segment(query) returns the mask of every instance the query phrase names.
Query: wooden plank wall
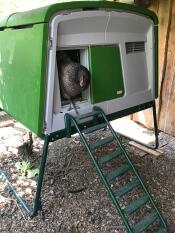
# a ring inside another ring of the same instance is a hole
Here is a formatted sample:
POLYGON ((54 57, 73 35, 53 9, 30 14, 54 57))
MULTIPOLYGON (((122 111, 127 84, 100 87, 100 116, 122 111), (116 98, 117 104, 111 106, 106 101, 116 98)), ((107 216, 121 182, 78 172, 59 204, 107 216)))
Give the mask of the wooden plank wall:
MULTIPOLYGON (((175 0, 154 0, 150 7, 150 9, 154 11, 158 16, 159 20, 159 98, 156 102, 157 108, 157 117, 158 121, 159 129, 167 133, 175 136, 175 0)), ((146 111, 132 115, 131 117, 132 119, 141 123, 148 127, 152 127, 152 114, 150 110, 146 110, 146 111)))

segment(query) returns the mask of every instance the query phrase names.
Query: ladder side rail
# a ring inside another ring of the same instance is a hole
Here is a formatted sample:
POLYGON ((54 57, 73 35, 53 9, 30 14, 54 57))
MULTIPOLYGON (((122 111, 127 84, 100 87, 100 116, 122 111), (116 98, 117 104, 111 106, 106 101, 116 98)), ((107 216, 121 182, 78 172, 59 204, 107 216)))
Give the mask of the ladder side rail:
POLYGON ((110 195, 115 206, 119 212, 126 227, 128 231, 128 233, 133 233, 133 231, 127 219, 123 213, 121 208, 118 202, 117 201, 115 196, 112 190, 108 184, 108 183, 102 171, 98 165, 98 163, 92 154, 92 153, 89 146, 86 141, 85 137, 84 136, 80 130, 77 123, 75 118, 71 115, 67 113, 65 115, 65 127, 69 130, 65 130, 68 132, 68 137, 70 137, 71 133, 71 121, 72 121, 79 134, 82 141, 93 162, 94 163, 97 170, 101 178, 103 183, 107 190, 109 195, 110 195))
POLYGON ((159 217, 160 218, 162 222, 164 227, 168 230, 168 227, 160 212, 157 207, 154 200, 153 200, 151 195, 149 191, 148 190, 140 177, 140 175, 139 175, 128 154, 122 145, 119 138, 109 122, 103 110, 99 107, 95 106, 94 109, 95 110, 101 111, 102 116, 106 122, 109 128, 112 133, 112 134, 117 142, 120 148, 124 154, 129 163, 133 170, 135 174, 142 186, 145 192, 149 197, 151 203, 153 207, 156 211, 158 213, 159 217))

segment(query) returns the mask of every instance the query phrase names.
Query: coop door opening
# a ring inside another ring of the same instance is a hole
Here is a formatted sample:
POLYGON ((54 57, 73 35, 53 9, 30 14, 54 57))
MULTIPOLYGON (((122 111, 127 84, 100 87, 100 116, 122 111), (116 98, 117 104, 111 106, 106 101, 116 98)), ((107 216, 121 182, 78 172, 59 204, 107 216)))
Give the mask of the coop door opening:
MULTIPOLYGON (((88 69, 88 53, 87 49, 75 49, 71 50, 65 49, 67 50, 58 50, 56 53, 56 63, 55 74, 54 101, 54 111, 55 113, 60 112, 62 112, 63 109, 67 108, 67 110, 69 109, 70 105, 70 100, 64 97, 64 95, 63 91, 61 87, 61 81, 59 76, 60 72, 60 58, 63 53, 73 62, 78 63, 84 66, 88 69)), ((80 104, 89 100, 89 86, 87 89, 83 91, 79 94, 72 98, 70 99, 76 104, 77 102, 77 106, 80 104)))

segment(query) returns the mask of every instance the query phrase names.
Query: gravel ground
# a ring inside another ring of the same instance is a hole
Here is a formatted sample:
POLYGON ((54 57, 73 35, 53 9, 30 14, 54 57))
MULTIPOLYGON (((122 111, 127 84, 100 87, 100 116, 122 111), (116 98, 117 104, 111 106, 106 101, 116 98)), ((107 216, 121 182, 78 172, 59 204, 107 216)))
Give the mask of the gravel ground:
MULTIPOLYGON (((126 233, 125 229, 111 201, 107 195, 93 166, 82 147, 78 135, 70 139, 62 139, 50 144, 43 185, 42 194, 42 210, 35 218, 31 219, 27 218, 22 212, 6 186, 0 180, 0 232, 7 233, 39 232, 72 233, 126 233)), ((138 149, 129 145, 127 139, 122 137, 122 140, 125 145, 141 176, 151 192, 168 224, 170 227, 170 232, 175 233, 175 171, 174 167, 175 161, 175 138, 160 132, 160 148, 164 154, 157 158, 138 149)), ((24 160, 31 161, 37 168, 43 141, 34 136, 34 147, 33 154, 29 155, 25 145, 27 131, 18 123, 14 121, 14 127, 10 126, 5 128, 0 128, 0 169, 3 169, 12 178, 13 184, 21 195, 27 199, 30 204, 32 203, 35 191, 36 185, 35 179, 29 179, 22 177, 15 167, 15 163, 24 160)), ((91 137, 93 138, 104 137, 109 133, 105 131, 101 131, 91 137)), ((10 118, 6 115, 0 116, 0 122, 10 118)), ((109 148, 107 146, 103 152, 110 152, 113 146, 112 144, 109 148)), ((109 166, 116 166, 116 162, 109 166)), ((97 151, 98 155, 103 151, 97 151)))

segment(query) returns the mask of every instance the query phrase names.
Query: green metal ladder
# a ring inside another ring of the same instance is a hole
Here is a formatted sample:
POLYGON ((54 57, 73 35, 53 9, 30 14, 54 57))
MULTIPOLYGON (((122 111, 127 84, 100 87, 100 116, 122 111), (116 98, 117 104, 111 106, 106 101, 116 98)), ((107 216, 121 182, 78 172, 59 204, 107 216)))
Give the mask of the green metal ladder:
POLYGON ((131 233, 140 233, 155 226, 152 224, 158 223, 159 225, 158 229, 151 231, 157 233, 169 233, 167 225, 144 183, 140 177, 128 155, 118 136, 112 127, 102 109, 98 107, 94 107, 92 112, 86 114, 78 115, 76 118, 69 114, 65 114, 65 119, 66 131, 67 137, 71 137, 71 133, 72 127, 78 132, 82 142, 96 169, 112 201, 119 213, 128 232, 131 233), (111 135, 105 138, 98 140, 91 144, 89 144, 86 138, 86 134, 88 134, 104 128, 108 128, 111 135), (125 195, 134 190, 139 190, 137 189, 141 189, 144 195, 133 201, 123 208, 122 207, 120 201, 125 195), (133 213, 147 205, 149 203, 151 207, 151 211, 147 214, 140 220, 136 223, 131 222, 130 218, 133 213), (117 148, 111 153, 99 158, 95 155, 94 150, 109 144, 109 143, 114 142, 117 148), (124 177, 128 172, 131 172, 133 176, 132 180, 120 187, 116 190, 112 187, 111 183, 120 177, 124 177), (103 167, 110 162, 122 156, 125 160, 125 163, 121 165, 117 168, 107 173, 104 171, 103 167), (87 127, 89 121, 95 122, 94 124, 90 124, 90 127, 87 127))

